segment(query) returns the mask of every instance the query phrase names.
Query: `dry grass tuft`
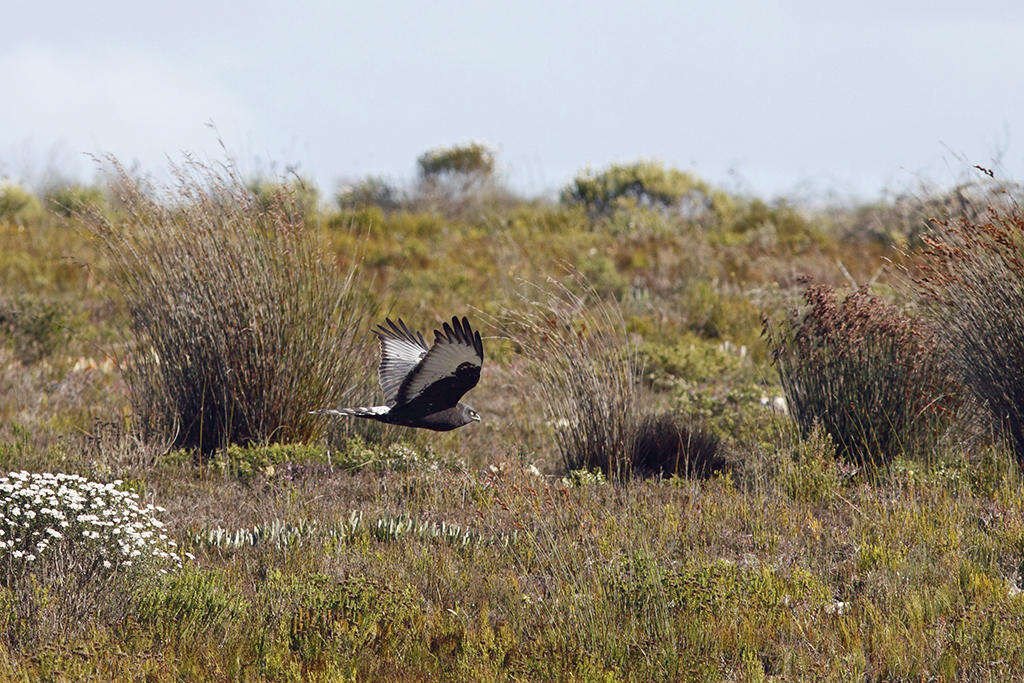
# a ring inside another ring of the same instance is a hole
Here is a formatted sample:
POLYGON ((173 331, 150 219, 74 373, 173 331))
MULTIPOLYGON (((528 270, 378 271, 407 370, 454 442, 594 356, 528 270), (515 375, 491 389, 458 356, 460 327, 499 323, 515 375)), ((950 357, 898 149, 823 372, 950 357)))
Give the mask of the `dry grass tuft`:
POLYGON ((641 408, 639 378, 641 373, 640 360, 630 339, 618 304, 611 299, 603 299, 577 274, 560 281, 549 279, 546 286, 527 285, 518 308, 505 310, 502 321, 506 331, 526 358, 525 372, 533 381, 523 398, 542 410, 554 430, 557 449, 566 470, 602 470, 609 479, 627 477, 631 471, 630 457, 641 408))
POLYGON ((1024 465, 1024 260, 1024 210, 1011 200, 990 208, 979 216, 931 221, 929 234, 923 238, 924 246, 920 267, 914 280, 937 324, 942 330, 949 357, 962 382, 979 402, 987 408, 1006 436, 1018 462, 1024 465))
POLYGON ((176 184, 157 193, 138 184, 113 160, 123 217, 112 219, 93 211, 88 225, 110 261, 106 271, 128 306, 130 349, 123 366, 138 426, 146 437, 170 440, 174 446, 207 452, 226 445, 265 441, 300 441, 319 436, 326 424, 307 411, 339 402, 369 371, 361 358, 362 332, 375 308, 361 297, 355 285, 355 267, 340 278, 323 258, 296 202, 301 199, 282 191, 269 200, 251 193, 230 166, 213 167, 193 162, 174 169, 176 184))

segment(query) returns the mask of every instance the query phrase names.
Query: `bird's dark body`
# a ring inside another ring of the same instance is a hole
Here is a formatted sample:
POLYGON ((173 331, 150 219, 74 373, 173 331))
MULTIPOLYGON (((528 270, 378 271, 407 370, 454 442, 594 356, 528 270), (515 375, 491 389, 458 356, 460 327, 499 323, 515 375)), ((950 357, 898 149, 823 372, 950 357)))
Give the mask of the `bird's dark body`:
POLYGON ((467 319, 463 317, 444 324, 442 330, 435 330, 434 344, 429 349, 422 334, 411 332, 400 318, 396 324, 389 319, 374 331, 381 344, 380 383, 387 405, 321 410, 314 413, 366 418, 384 423, 440 431, 449 431, 481 419, 479 414, 469 406, 460 402, 461 397, 478 383, 484 354, 481 335, 472 329, 467 319))
POLYGON ((380 416, 373 416, 370 418, 385 423, 403 426, 423 428, 435 431, 449 431, 473 421, 465 417, 465 409, 469 407, 459 402, 454 406, 424 415, 420 410, 406 410, 406 406, 395 408, 388 413, 380 416))

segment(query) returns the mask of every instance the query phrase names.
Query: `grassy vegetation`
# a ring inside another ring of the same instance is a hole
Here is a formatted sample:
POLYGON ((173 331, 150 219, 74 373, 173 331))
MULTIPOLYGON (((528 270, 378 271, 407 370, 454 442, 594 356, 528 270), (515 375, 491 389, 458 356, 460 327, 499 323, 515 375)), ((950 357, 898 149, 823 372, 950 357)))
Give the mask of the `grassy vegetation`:
POLYGON ((133 493, 140 506, 155 505, 183 560, 181 569, 69 575, 43 563, 0 582, 0 675, 9 678, 422 679, 1012 678, 1024 675, 1024 498, 1015 440, 1017 374, 992 369, 1020 366, 1019 219, 992 219, 978 262, 950 226, 927 228, 928 211, 958 209, 971 226, 985 219, 975 206, 941 197, 826 210, 731 195, 693 176, 646 162, 580 175, 558 203, 514 198, 493 176, 494 159, 486 148, 472 145, 423 155, 420 184, 406 191, 374 178, 347 186, 329 207, 300 179, 183 183, 168 195, 121 176, 90 219, 80 213, 89 193, 77 187, 42 200, 11 184, 0 191, 0 471, 69 472, 133 493), (378 309, 420 327, 465 312, 486 335, 487 361, 471 400, 483 422, 444 434, 301 421, 300 413, 347 395, 358 404, 378 398, 367 378, 376 348, 368 332, 378 309), (184 425, 203 419, 202 439, 174 442, 176 433, 144 429, 148 413, 184 425), (803 306, 804 276, 841 291, 872 283, 849 298, 822 290, 803 306), (920 288, 884 265, 905 262, 920 288), (783 325, 763 339, 762 314, 783 325), (956 275, 933 287, 928 269, 956 275))

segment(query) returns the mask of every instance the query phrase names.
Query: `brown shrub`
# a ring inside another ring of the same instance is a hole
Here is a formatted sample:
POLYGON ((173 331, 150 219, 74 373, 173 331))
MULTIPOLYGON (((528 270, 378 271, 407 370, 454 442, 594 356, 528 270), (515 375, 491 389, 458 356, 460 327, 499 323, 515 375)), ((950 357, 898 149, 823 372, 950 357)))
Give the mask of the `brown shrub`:
POLYGON ((991 414, 1006 436, 1018 462, 1024 464, 1024 259, 1024 211, 1013 201, 990 208, 978 216, 931 221, 914 281, 938 327, 943 331, 943 341, 950 360, 962 383, 991 414))
POLYGON ((773 361, 777 365, 789 408, 805 436, 819 423, 834 441, 838 455, 859 465, 882 465, 899 455, 928 450, 938 437, 955 401, 948 369, 936 349, 936 337, 924 323, 861 288, 840 299, 829 286, 809 284, 803 294, 805 306, 791 309, 780 319, 765 319, 764 328, 773 361))

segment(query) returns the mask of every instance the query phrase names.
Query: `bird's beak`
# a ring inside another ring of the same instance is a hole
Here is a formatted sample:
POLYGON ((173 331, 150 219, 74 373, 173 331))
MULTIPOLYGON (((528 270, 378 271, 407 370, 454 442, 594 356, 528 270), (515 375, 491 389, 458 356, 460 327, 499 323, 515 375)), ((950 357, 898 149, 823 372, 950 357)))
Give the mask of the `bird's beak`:
POLYGON ((480 415, 479 414, 475 414, 473 417, 474 420, 479 422, 482 419, 480 415))

